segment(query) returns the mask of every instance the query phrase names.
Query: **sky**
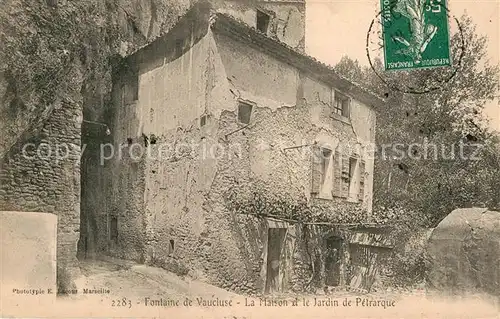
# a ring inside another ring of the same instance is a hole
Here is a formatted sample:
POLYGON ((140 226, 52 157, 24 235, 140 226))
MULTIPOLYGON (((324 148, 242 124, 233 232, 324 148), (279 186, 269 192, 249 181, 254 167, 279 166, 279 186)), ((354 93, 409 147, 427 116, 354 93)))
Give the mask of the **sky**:
MULTIPOLYGON (((375 17, 380 9, 379 0, 306 0, 306 50, 309 55, 313 56, 327 64, 334 65, 345 55, 358 60, 361 65, 368 65, 368 60, 366 56, 366 36, 371 22, 375 17)), ((500 0, 452 0, 448 2, 448 8, 453 16, 460 17, 465 11, 477 25, 477 32, 488 37, 488 57, 491 64, 500 64, 500 0)), ((500 132, 500 104, 498 99, 485 105, 485 114, 490 120, 490 127, 500 132)), ((450 27, 453 32, 454 26, 450 21, 450 27)), ((500 96, 500 89, 497 95, 500 96)))

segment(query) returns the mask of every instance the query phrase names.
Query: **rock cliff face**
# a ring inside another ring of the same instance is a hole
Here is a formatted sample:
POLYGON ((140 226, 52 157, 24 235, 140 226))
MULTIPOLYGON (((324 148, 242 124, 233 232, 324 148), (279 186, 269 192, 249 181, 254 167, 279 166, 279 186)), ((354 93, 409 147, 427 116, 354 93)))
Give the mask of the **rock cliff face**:
POLYGON ((2 2, 0 10, 0 40, 3 45, 0 49, 0 130, 2 137, 0 144, 0 158, 4 158, 9 148, 17 141, 37 132, 54 109, 65 103, 76 103, 92 109, 97 108, 95 100, 103 100, 111 87, 110 66, 110 58, 119 55, 125 55, 148 42, 170 27, 176 20, 190 5, 190 0, 165 1, 161 0, 113 0, 101 1, 93 0, 83 1, 51 0, 30 2, 18 0, 8 0, 2 2), (85 105, 87 100, 91 105, 85 105))

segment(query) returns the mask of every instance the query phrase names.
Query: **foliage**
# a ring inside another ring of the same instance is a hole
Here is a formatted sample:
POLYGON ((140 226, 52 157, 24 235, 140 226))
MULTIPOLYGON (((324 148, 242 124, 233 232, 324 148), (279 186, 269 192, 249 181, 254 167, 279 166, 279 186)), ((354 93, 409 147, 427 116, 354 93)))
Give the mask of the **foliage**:
POLYGON ((390 218, 398 218, 401 208, 412 212, 415 221, 407 221, 415 226, 434 226, 445 216, 457 207, 480 206, 493 208, 500 206, 500 159, 498 139, 488 128, 482 115, 485 103, 493 98, 498 84, 498 67, 490 65, 486 58, 487 38, 477 34, 475 25, 468 16, 463 16, 460 21, 462 32, 453 34, 451 38, 451 52, 455 63, 461 62, 458 71, 453 77, 451 68, 441 68, 392 72, 384 72, 381 60, 375 60, 374 67, 386 80, 388 86, 368 67, 361 67, 358 62, 344 57, 336 67, 336 71, 387 98, 386 105, 377 109, 377 134, 378 150, 375 162, 374 191, 374 212, 390 218), (424 88, 429 88, 442 81, 440 89, 423 94, 409 94, 393 90, 389 86, 403 83, 424 88), (465 40, 465 49, 461 46, 465 40))
MULTIPOLYGON (((450 78, 452 70, 444 69, 415 70, 408 72, 385 72, 381 60, 375 60, 374 67, 385 79, 389 86, 380 80, 370 68, 362 66, 345 56, 336 67, 336 71, 387 98, 387 104, 377 110, 377 140, 379 147, 375 161, 374 190, 374 216, 387 222, 396 221, 398 226, 392 234, 400 245, 396 247, 387 265, 392 274, 390 285, 408 287, 423 280, 426 268, 426 260, 423 245, 415 245, 410 234, 415 234, 422 227, 433 227, 456 207, 485 206, 492 208, 500 207, 500 151, 498 135, 488 130, 482 114, 485 103, 493 98, 498 84, 498 67, 490 65, 485 59, 487 38, 477 35, 474 25, 469 17, 463 16, 460 23, 466 45, 458 72, 450 81, 443 83, 441 89, 424 94, 415 95, 398 92, 389 87, 402 83, 422 87, 431 87, 437 80, 450 78), (423 148, 411 148, 411 144, 428 145, 432 152, 426 154, 423 148), (438 157, 434 156, 433 144, 438 147, 438 157)), ((451 50, 454 61, 458 61, 462 50, 462 38, 458 32, 451 37, 451 50)))
POLYGON ((390 275, 388 284, 392 286, 406 288, 411 288, 416 284, 423 283, 427 269, 427 257, 425 249, 429 229, 419 226, 425 223, 423 217, 416 214, 412 213, 407 210, 400 208, 393 213, 401 220, 397 227, 393 228, 391 235, 396 244, 389 259, 385 263, 388 271, 390 275))
POLYGON ((424 250, 403 251, 396 250, 391 257, 391 262, 388 263, 391 274, 389 285, 397 287, 403 287, 405 288, 414 286, 416 284, 424 282, 428 264, 426 260, 426 255, 424 250))
POLYGON ((272 216, 304 223, 330 223, 335 224, 360 223, 358 224, 373 222, 369 220, 367 212, 358 204, 354 203, 347 203, 344 201, 329 201, 317 199, 308 200, 304 197, 298 198, 283 191, 274 189, 272 190, 266 189, 265 185, 257 182, 251 185, 253 186, 231 188, 225 196, 226 207, 231 211, 238 214, 247 214, 259 216, 272 216))

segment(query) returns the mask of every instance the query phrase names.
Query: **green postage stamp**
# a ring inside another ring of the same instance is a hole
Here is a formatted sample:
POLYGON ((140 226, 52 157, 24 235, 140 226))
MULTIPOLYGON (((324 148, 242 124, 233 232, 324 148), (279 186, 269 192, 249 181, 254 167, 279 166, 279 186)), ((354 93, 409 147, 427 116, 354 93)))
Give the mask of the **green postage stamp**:
POLYGON ((445 0, 381 0, 381 9, 384 52, 386 70, 426 68, 445 66, 451 66, 448 17, 445 0))

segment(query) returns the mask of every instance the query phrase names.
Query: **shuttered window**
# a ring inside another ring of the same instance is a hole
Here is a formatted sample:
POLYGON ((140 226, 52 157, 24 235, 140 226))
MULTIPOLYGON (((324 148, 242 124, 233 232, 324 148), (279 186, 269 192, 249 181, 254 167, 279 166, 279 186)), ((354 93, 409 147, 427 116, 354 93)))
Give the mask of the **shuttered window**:
POLYGON ((337 149, 334 154, 333 177, 333 182, 332 195, 337 197, 341 197, 342 183, 342 179, 341 172, 342 174, 341 165, 342 158, 340 153, 337 149))
POLYGON ((322 176, 321 172, 322 168, 321 153, 321 148, 317 146, 313 146, 312 149, 312 156, 311 160, 312 166, 311 170, 312 178, 311 193, 314 194, 319 194, 321 189, 322 180, 322 176))
POLYGON ((319 194, 327 178, 329 163, 330 165, 331 150, 323 148, 317 146, 313 146, 312 153, 312 186, 311 193, 315 194, 319 194))
POLYGON ((364 193, 365 175, 365 163, 364 161, 360 161, 359 168, 359 187, 358 200, 363 202, 364 198, 364 193))
POLYGON ((340 197, 347 198, 349 193, 350 182, 351 178, 350 173, 350 159, 348 155, 344 154, 342 154, 341 173, 341 193, 340 197))

